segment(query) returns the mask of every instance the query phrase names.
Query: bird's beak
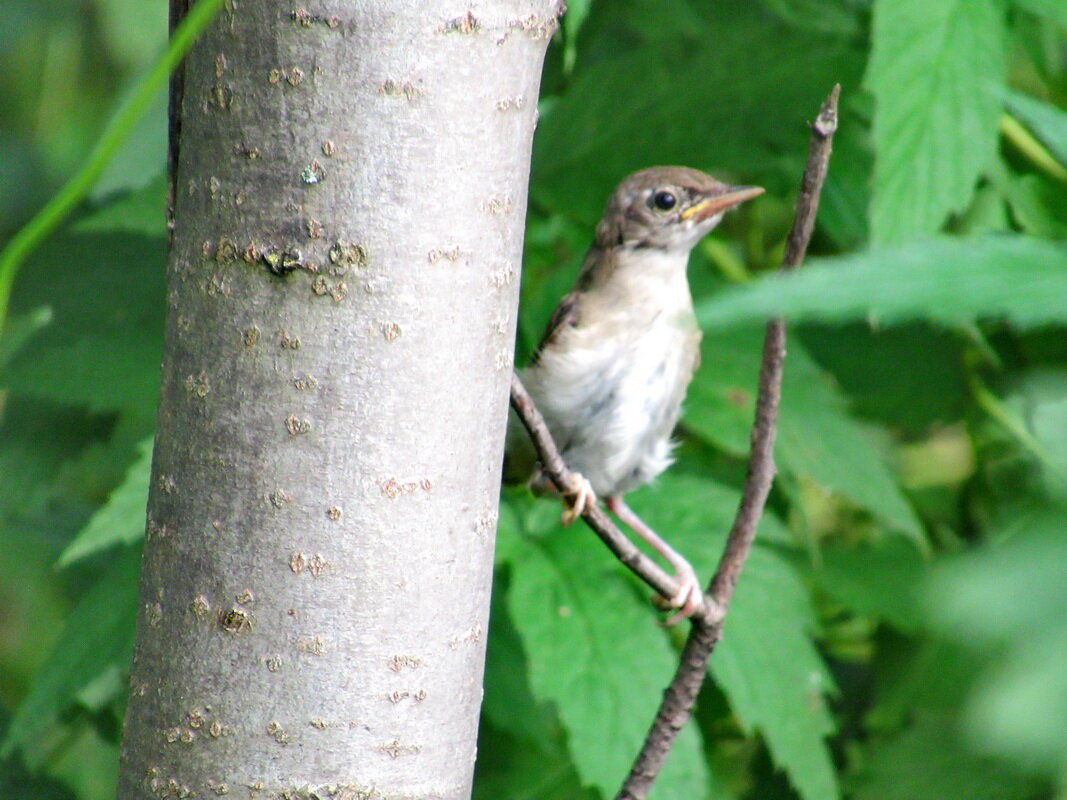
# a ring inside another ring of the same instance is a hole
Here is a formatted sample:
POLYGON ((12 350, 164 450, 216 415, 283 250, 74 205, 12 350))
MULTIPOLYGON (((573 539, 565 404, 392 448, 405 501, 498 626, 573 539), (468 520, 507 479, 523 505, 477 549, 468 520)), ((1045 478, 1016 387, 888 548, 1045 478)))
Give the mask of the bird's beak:
POLYGON ((724 193, 704 200, 694 205, 682 212, 681 219, 686 220, 692 219, 700 222, 714 215, 725 211, 743 202, 763 194, 765 190, 761 187, 753 186, 740 186, 738 187, 731 187, 724 193))

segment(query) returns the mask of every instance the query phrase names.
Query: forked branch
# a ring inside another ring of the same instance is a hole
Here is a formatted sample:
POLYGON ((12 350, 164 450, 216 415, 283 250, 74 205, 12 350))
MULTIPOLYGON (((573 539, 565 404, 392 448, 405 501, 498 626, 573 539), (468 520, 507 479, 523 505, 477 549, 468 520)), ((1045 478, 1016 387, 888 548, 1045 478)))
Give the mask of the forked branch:
MULTIPOLYGON (((692 626, 675 673, 643 745, 615 800, 642 800, 646 797, 681 729, 687 722, 706 674, 709 657, 721 637, 723 624, 740 572, 750 550, 776 472, 773 458, 786 339, 784 319, 776 318, 766 325, 750 457, 740 505, 716 570, 703 599, 703 605, 692 617, 692 626)), ((837 125, 837 111, 840 87, 835 85, 812 125, 809 153, 781 271, 791 271, 802 263, 811 237, 837 125)), ((663 597, 673 597, 677 591, 677 581, 636 548, 601 508, 592 504, 581 516, 622 562, 663 597)), ((578 487, 573 474, 567 469, 545 423, 517 376, 512 377, 511 404, 530 434, 544 472, 562 494, 573 494, 578 487)))

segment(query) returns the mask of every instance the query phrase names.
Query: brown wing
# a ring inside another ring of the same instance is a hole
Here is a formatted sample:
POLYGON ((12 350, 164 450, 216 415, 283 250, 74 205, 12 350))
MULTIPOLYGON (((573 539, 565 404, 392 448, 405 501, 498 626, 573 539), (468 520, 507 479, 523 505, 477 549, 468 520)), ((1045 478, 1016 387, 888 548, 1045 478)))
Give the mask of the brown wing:
POLYGON ((538 346, 531 357, 530 365, 536 365, 543 350, 552 345, 566 328, 576 326, 579 320, 580 292, 571 292, 563 298, 552 313, 538 346))

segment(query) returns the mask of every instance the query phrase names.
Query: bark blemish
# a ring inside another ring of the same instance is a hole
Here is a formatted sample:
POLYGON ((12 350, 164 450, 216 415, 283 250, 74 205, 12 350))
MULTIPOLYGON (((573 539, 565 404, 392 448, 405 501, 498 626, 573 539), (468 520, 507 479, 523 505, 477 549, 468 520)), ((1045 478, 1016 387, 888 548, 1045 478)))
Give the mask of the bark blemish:
POLYGON ((405 669, 412 670, 417 669, 424 665, 424 661, 416 656, 398 654, 392 656, 387 662, 390 670, 396 673, 402 673, 405 669))
POLYGON ((484 212, 491 215, 500 215, 505 214, 510 211, 513 205, 513 199, 507 194, 493 196, 489 198, 482 204, 481 209, 484 212))
POLYGON ((402 335, 402 328, 395 322, 381 322, 379 328, 381 333, 386 342, 393 342, 402 335))
POLYGON ((253 622, 252 615, 245 609, 235 605, 229 609, 224 610, 220 610, 217 620, 219 628, 229 633, 236 634, 242 633, 253 629, 253 622))
POLYGON ((386 697, 390 703, 397 704, 406 699, 411 699, 416 703, 420 703, 427 697, 427 693, 425 689, 419 689, 413 692, 405 690, 395 690, 386 697))
POLYGON ((451 262, 455 262, 459 259, 461 252, 459 247, 457 246, 447 250, 436 248, 430 250, 427 255, 428 260, 430 264, 436 264, 442 259, 446 259, 451 262))
POLYGON ((335 154, 336 150, 335 143, 331 140, 327 139, 322 143, 321 148, 323 155, 327 157, 331 157, 335 154))
POLYGON ((195 375, 186 376, 185 383, 186 390, 195 397, 204 400, 211 391, 210 380, 205 372, 203 371, 195 375))
POLYGON ((237 260, 238 256, 238 250, 236 245, 230 240, 222 237, 219 241, 214 254, 214 260, 220 264, 228 264, 237 260))
POLYGON ((313 159, 310 163, 302 169, 300 176, 301 180, 305 185, 315 185, 323 181, 326 176, 325 170, 321 164, 317 159, 313 159))
POLYGON ((333 521, 337 521, 341 518, 342 514, 342 510, 337 506, 331 506, 327 508, 326 515, 329 520, 333 521))
POLYGON ((290 436, 296 436, 309 433, 312 428, 311 422, 306 418, 299 418, 294 415, 289 415, 285 421, 285 427, 290 436))
POLYGON ((362 245, 338 239, 330 248, 327 254, 330 262, 336 267, 334 274, 343 276, 349 267, 361 268, 366 266, 369 260, 367 251, 362 245))
POLYGON ((233 150, 236 155, 243 157, 249 160, 254 160, 259 158, 260 152, 258 148, 243 142, 234 146, 233 150))
POLYGON ((305 222, 305 228, 309 239, 317 239, 322 238, 324 231, 324 226, 322 222, 313 218, 308 218, 305 222))
POLYGON ((378 751, 383 754, 388 756, 392 759, 396 759, 404 755, 416 755, 422 751, 422 745, 409 745, 401 744, 398 739, 394 739, 393 741, 379 746, 378 751))
POLYGON ((301 346, 300 338, 291 336, 284 331, 279 331, 279 345, 282 349, 295 350, 299 350, 301 346))
POLYGON ((410 102, 426 94, 421 81, 414 82, 410 81, 398 81, 391 79, 387 79, 380 84, 378 92, 380 94, 391 96, 401 96, 410 102))
POLYGON ((282 725, 276 721, 271 721, 267 727, 267 734, 278 743, 283 745, 288 743, 289 738, 282 725))
POLYGON ((510 109, 522 109, 525 105, 525 97, 521 94, 514 97, 506 97, 500 100, 495 104, 498 111, 506 111, 510 109))
POLYGON ((271 273, 277 276, 283 276, 305 266, 302 252, 297 249, 282 251, 272 248, 262 251, 261 260, 271 273))
POLYGON ((279 509, 283 508, 292 501, 291 496, 283 489, 279 487, 275 489, 265 496, 272 506, 279 509))
POLYGON ((293 380, 293 384, 296 389, 300 391, 313 391, 318 388, 318 380, 313 376, 309 374, 302 377, 297 377, 293 380))
POLYGON ((197 617, 205 617, 211 610, 211 604, 204 594, 197 594, 190 604, 190 608, 197 617))
POLYGON ((481 28, 481 23, 469 9, 464 16, 452 19, 439 28, 435 32, 440 34, 457 33, 465 35, 473 34, 481 28))
POLYGON ((311 286, 312 293, 318 296, 329 296, 336 302, 340 302, 347 296, 348 288, 345 281, 339 281, 336 283, 330 283, 323 275, 318 275, 313 281, 311 286))
POLYGON ((242 332, 242 341, 246 347, 252 347, 256 345, 260 339, 261 335, 261 330, 256 326, 254 325, 242 332))

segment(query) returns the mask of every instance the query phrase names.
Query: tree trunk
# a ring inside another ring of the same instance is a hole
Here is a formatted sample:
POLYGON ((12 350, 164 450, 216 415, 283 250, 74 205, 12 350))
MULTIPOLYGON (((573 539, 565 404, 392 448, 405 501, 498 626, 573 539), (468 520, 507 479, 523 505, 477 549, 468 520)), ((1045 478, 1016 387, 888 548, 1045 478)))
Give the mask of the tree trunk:
POLYGON ((485 0, 474 5, 426 0, 292 2, 231 0, 186 61, 177 123, 166 345, 136 644, 118 798, 237 796, 244 798, 467 798, 474 757, 530 151, 542 58, 558 14, 556 0, 485 0))

